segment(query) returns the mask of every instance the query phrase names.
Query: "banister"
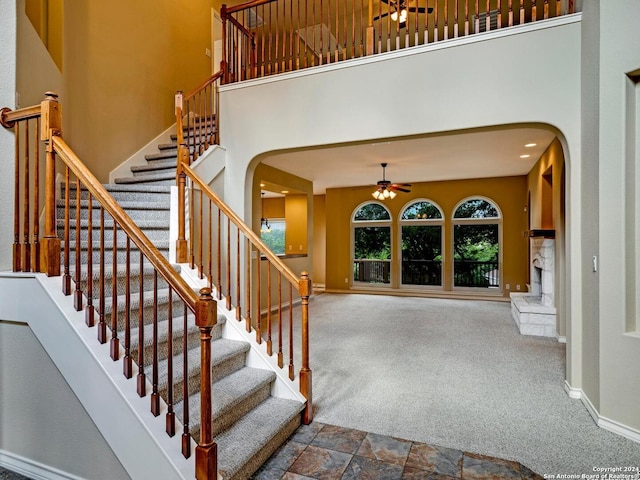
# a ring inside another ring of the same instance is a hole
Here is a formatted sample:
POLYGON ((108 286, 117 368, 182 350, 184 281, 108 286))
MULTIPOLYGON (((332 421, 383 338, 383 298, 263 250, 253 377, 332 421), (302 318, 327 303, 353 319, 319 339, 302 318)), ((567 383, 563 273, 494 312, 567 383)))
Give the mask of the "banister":
MULTIPOLYGON (((246 28, 236 19, 234 17, 228 16, 227 19, 228 20, 236 26, 242 33, 248 37, 252 36, 251 35, 251 32, 246 28)), ((276 0, 271 0, 274 1, 276 0)))
POLYGON ((0 109, 0 124, 6 128, 12 128, 16 121, 26 120, 39 117, 41 113, 41 105, 39 104, 33 106, 27 107, 14 111, 7 107, 0 109))
POLYGON ((243 10, 250 8, 259 6, 277 1, 278 0, 254 0, 247 2, 234 6, 227 6, 225 11, 229 14, 232 13, 236 13, 243 10))
POLYGON ((126 233, 166 281, 170 283, 175 291, 188 306, 195 310, 198 299, 197 295, 181 276, 177 274, 170 264, 153 245, 140 229, 106 190, 102 184, 96 179, 61 137, 55 135, 52 139, 55 151, 75 175, 86 187, 118 224, 122 230, 126 233))
POLYGON ((186 101, 192 98, 200 91, 216 81, 217 79, 222 78, 223 74, 222 69, 214 74, 197 87, 193 89, 189 92, 187 94, 183 94, 183 101, 186 101))
POLYGON ((284 264, 280 258, 276 256, 262 240, 244 221, 219 198, 207 184, 203 182, 197 174, 188 165, 183 165, 183 170, 200 189, 206 194, 227 217, 231 219, 236 226, 261 252, 288 281, 297 287, 301 280, 295 275, 291 269, 284 264))

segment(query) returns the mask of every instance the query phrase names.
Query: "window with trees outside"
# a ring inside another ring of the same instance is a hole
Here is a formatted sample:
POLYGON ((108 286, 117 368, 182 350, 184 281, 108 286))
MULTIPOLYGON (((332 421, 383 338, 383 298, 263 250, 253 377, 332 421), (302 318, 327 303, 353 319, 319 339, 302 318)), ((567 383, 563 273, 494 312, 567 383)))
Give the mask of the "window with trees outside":
POLYGON ((487 199, 479 198, 473 198, 463 201, 454 211, 453 226, 454 286, 461 287, 499 288, 500 270, 499 261, 500 239, 499 231, 501 219, 497 206, 487 199))
POLYGON ((419 285, 442 286, 442 239, 443 217, 440 207, 427 200, 419 200, 412 203, 404 209, 400 221, 401 225, 402 285, 419 285))
POLYGON ((370 202, 357 208, 352 218, 353 234, 353 281, 362 283, 375 284, 390 284, 391 246, 391 217, 389 211, 381 204, 370 202))
POLYGON ((286 226, 285 219, 281 219, 269 219, 269 229, 261 228, 261 232, 260 235, 265 244, 272 250, 272 252, 278 255, 285 255, 285 234, 286 226))

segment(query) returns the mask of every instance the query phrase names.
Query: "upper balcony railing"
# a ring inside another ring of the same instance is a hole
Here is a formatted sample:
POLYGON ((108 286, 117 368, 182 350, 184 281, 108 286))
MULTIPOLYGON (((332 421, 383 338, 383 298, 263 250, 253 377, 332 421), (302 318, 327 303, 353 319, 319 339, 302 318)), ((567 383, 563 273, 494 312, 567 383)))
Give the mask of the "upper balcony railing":
POLYGON ((317 0, 255 0, 233 7, 222 6, 221 13, 223 28, 223 83, 228 83, 267 76, 345 60, 437 42, 561 16, 574 12, 574 0, 317 0))

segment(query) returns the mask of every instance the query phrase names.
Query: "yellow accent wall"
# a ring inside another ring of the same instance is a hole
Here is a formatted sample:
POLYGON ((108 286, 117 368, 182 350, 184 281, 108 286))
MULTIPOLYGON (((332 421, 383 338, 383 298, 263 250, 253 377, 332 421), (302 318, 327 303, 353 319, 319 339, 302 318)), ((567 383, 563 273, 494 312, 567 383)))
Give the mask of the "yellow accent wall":
MULTIPOLYGON (((423 293, 441 294, 445 292, 463 293, 462 289, 452 289, 452 215, 459 202, 473 196, 487 197, 498 206, 502 214, 501 237, 501 279, 502 291, 479 289, 465 293, 496 295, 506 299, 510 293, 504 287, 509 283, 513 291, 519 284, 522 291, 526 291, 527 275, 528 238, 526 237, 527 219, 525 208, 527 200, 527 176, 418 183, 414 183, 409 194, 399 194, 395 199, 384 201, 392 216, 392 287, 376 287, 380 291, 401 293, 409 290, 399 288, 400 266, 399 228, 397 220, 405 207, 417 199, 427 199, 440 206, 444 216, 444 241, 443 288, 421 289, 423 293)), ((350 289, 352 279, 351 240, 351 219, 356 207, 371 200, 372 187, 328 189, 326 193, 326 286, 328 290, 337 291, 350 289)))
POLYGON ((307 254, 308 232, 308 228, 311 222, 308 216, 308 210, 307 205, 309 199, 307 195, 287 195, 285 198, 285 213, 286 219, 285 242, 285 253, 296 255, 307 254))
POLYGON ((210 75, 211 61, 205 54, 205 49, 211 47, 211 8, 215 6, 213 0, 141 0, 137 1, 116 0, 108 2, 75 2, 72 8, 64 9, 63 57, 64 63, 63 134, 74 150, 101 181, 106 181, 111 170, 175 122, 174 109, 174 95, 177 90, 190 91, 210 75))
POLYGON ((314 195, 313 208, 314 213, 313 218, 313 236, 311 240, 313 253, 311 277, 315 285, 324 285, 326 281, 326 195, 314 195))
POLYGON ((557 312, 557 331, 560 336, 566 336, 566 330, 565 319, 563 315, 566 295, 566 275, 562 269, 565 264, 565 188, 564 154, 560 141, 556 138, 530 171, 527 177, 527 185, 530 202, 530 219, 531 229, 555 229, 555 281, 554 299, 557 312))

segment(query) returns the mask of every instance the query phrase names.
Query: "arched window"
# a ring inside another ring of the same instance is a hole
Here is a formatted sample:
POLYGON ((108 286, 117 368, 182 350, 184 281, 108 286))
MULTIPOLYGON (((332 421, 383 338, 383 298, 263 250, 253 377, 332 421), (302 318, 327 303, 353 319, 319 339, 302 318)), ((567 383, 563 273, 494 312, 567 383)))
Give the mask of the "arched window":
POLYGON ((454 287, 500 288, 500 231, 501 217, 498 207, 490 200, 478 197, 463 200, 454 211, 453 222, 454 287))
POLYGON ((428 200, 417 200, 408 205, 402 212, 400 221, 401 231, 401 253, 402 257, 401 270, 402 285, 419 285, 442 286, 442 240, 443 218, 441 209, 435 204, 428 200))
POLYGON ((369 202, 358 207, 355 211, 352 219, 353 237, 353 281, 358 283, 377 284, 390 284, 391 244, 391 216, 388 210, 383 205, 373 202, 369 202))

